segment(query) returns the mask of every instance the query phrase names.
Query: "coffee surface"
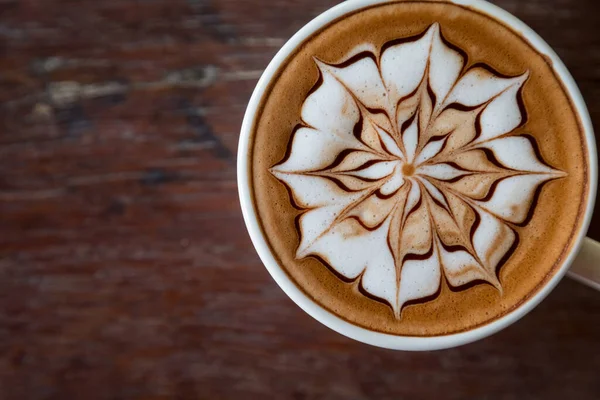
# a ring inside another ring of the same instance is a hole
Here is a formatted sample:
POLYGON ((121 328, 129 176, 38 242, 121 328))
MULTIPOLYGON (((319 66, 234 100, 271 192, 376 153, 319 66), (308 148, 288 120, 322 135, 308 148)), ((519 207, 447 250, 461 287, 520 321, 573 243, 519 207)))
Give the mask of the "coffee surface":
POLYGON ((490 322, 514 309, 536 292, 559 267, 582 222, 583 207, 588 196, 586 147, 574 108, 549 63, 520 36, 488 16, 460 6, 439 2, 398 2, 364 9, 334 22, 304 42, 280 69, 265 95, 254 125, 251 170, 254 199, 265 236, 281 266, 304 292, 324 308, 350 322, 373 330, 406 335, 439 335, 462 331, 490 322))

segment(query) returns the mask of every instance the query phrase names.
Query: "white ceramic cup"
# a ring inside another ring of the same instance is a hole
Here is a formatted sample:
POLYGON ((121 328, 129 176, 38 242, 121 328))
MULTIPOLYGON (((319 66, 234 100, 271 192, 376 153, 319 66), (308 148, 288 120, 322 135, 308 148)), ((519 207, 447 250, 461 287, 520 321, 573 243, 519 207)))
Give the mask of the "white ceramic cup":
POLYGON ((289 55, 306 39, 331 22, 349 13, 377 4, 385 3, 389 0, 349 0, 328 10, 311 21, 293 36, 276 55, 266 69, 255 88, 246 111, 242 126, 238 152, 238 187, 244 219, 252 241, 262 261, 276 282, 294 302, 310 315, 326 326, 348 337, 371 345, 398 350, 433 350, 454 347, 485 338, 517 321, 543 300, 558 283, 568 271, 575 279, 600 289, 600 244, 585 237, 591 218, 595 201, 597 178, 597 158, 594 134, 590 118, 585 103, 575 82, 563 63, 549 45, 530 28, 511 14, 492 4, 482 0, 450 0, 454 3, 475 9, 504 23, 527 39, 536 50, 550 58, 556 73, 561 79, 577 109, 586 137, 589 159, 590 192, 583 223, 571 251, 558 271, 536 294, 512 312, 490 323, 468 331, 449 335, 429 337, 409 337, 376 332, 349 323, 321 307, 299 289, 277 263, 261 231, 252 199, 249 175, 249 155, 251 131, 259 104, 276 72, 289 55))

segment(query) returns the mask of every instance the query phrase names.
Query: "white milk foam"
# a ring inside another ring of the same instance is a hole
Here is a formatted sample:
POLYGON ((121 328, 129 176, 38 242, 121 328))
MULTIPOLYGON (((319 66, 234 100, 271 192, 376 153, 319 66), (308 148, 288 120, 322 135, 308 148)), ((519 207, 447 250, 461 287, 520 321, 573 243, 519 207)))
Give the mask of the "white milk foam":
POLYGON ((526 224, 535 206, 536 193, 546 181, 565 175, 543 162, 533 137, 516 130, 525 124, 526 114, 520 95, 528 78, 528 71, 517 77, 506 77, 481 63, 463 71, 465 59, 461 51, 444 40, 439 24, 434 24, 423 34, 407 40, 388 43, 378 50, 369 44, 360 45, 339 64, 331 64, 315 59, 321 78, 304 102, 301 115, 304 124, 290 139, 289 156, 270 171, 289 188, 295 203, 302 211, 299 223, 300 243, 296 257, 317 256, 348 281, 359 280, 362 288, 369 296, 389 304, 398 318, 404 305, 438 295, 443 277, 453 288, 482 280, 502 291, 496 269, 511 255, 518 236, 511 224, 526 224))

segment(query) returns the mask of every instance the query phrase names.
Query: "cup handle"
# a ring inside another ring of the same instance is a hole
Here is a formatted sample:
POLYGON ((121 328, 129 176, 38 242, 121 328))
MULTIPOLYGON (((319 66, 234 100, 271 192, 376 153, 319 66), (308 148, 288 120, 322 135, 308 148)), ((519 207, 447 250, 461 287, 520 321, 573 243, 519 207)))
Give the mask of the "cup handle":
POLYGON ((581 249, 570 268, 567 274, 572 278, 582 283, 598 290, 600 290, 600 243, 596 241, 586 237, 583 242, 581 249))

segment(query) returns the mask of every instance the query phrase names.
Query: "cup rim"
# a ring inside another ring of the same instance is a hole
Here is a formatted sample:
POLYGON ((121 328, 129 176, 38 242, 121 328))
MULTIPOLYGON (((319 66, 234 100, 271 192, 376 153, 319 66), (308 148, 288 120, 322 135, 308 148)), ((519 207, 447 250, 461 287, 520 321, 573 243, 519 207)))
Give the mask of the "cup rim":
POLYGON ((344 15, 368 7, 393 2, 389 0, 349 0, 325 11, 305 25, 285 43, 266 68, 255 88, 248 105, 243 120, 238 148, 237 169, 238 188, 243 217, 252 242, 261 260, 270 274, 284 292, 302 309, 319 322, 342 335, 367 344, 388 349, 417 351, 435 350, 455 347, 482 339, 503 329, 520 319, 541 302, 554 288, 564 276, 578 253, 590 223, 596 196, 598 171, 595 139, 591 119, 582 96, 573 78, 560 58, 554 51, 538 34, 517 18, 501 8, 483 0, 446 0, 446 2, 468 7, 485 14, 503 23, 529 41, 535 50, 551 59, 555 73, 563 83, 567 93, 576 108, 586 138, 589 163, 589 193, 582 225, 563 264, 550 280, 530 298, 520 305, 514 310, 492 322, 466 331, 446 335, 422 337, 397 335, 373 331, 348 322, 325 309, 303 292, 291 279, 276 260, 257 220, 257 214, 252 197, 248 153, 255 114, 270 82, 280 67, 301 43, 319 30, 344 15))

